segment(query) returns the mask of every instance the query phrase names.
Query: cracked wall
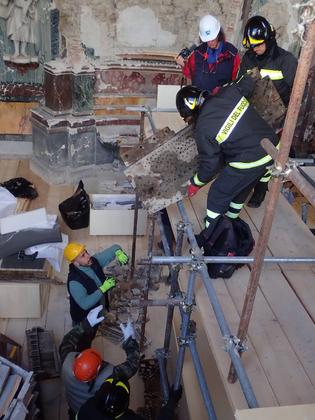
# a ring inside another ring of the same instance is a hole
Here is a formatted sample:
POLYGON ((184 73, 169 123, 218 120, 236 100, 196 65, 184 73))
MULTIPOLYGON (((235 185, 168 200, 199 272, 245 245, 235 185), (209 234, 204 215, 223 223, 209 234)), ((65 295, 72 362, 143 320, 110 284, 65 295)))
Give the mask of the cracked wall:
MULTIPOLYGON (((82 42, 87 49, 88 54, 99 58, 101 63, 116 58, 116 54, 144 50, 170 52, 176 53, 182 48, 198 41, 198 25, 200 17, 209 13, 218 17, 225 31, 228 40, 235 43, 239 43, 243 0, 218 0, 212 1, 196 0, 192 2, 188 0, 162 0, 158 2, 151 0, 122 0, 118 2, 111 0, 91 0, 88 5, 81 0, 56 0, 56 4, 60 11, 60 26, 64 49, 72 47, 82 42)), ((293 51, 297 51, 297 40, 291 33, 296 27, 297 18, 296 10, 292 7, 296 0, 253 0, 250 15, 260 13, 270 19, 278 31, 280 44, 293 51)))
POLYGON ((176 53, 182 48, 198 41, 198 21, 204 15, 210 13, 219 17, 230 40, 234 40, 234 30, 239 24, 242 2, 241 0, 226 0, 208 1, 196 0, 192 2, 188 0, 162 0, 158 2, 151 0, 123 0, 119 2, 114 1, 92 0, 87 5, 80 1, 68 0, 64 1, 56 0, 56 4, 60 11, 61 27, 61 33, 66 46, 72 45, 80 40, 87 48, 94 50, 94 55, 102 61, 112 59, 117 53, 141 50, 167 51, 176 53))

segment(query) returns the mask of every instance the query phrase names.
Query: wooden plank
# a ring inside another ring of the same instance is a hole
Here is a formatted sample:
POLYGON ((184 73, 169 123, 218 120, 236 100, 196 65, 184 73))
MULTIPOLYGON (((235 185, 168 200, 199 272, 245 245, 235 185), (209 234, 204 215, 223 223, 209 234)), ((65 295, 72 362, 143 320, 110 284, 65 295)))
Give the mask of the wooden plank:
MULTIPOLYGON (((297 216, 294 210, 283 196, 280 195, 275 215, 269 240, 269 246, 274 256, 300 257, 315 256, 315 242, 314 237, 306 225, 297 216)), ((246 208, 246 210, 257 229, 260 230, 260 228, 264 212, 266 200, 258 209, 252 209, 246 208)), ((282 269, 296 269, 300 270, 311 269, 311 265, 305 264, 301 264, 291 265, 281 264, 282 269)))
MULTIPOLYGON (((314 390, 300 362, 280 326, 274 315, 270 310, 269 306, 260 291, 258 291, 257 298, 258 304, 256 303, 251 325, 255 325, 256 328, 252 327, 256 334, 250 336, 260 360, 261 363, 276 394, 280 404, 291 403, 310 402, 314 396, 314 390), (283 358, 284 365, 278 362, 278 355, 283 348, 287 348, 286 353, 283 358), (256 336, 259 330, 259 337, 256 336), (264 345, 268 342, 269 346, 264 345), (296 373, 292 374, 295 369, 296 373), (260 338, 264 337, 264 341, 260 338)), ((234 273, 233 277, 226 282, 229 291, 240 313, 243 303, 246 286, 242 272, 247 270, 244 268, 234 273), (237 284, 237 287, 233 288, 233 284, 237 284)), ((200 205, 199 201, 196 197, 192 202, 194 209, 201 225, 203 224, 204 204, 200 205)), ((249 279, 249 272, 244 278, 249 279)), ((216 287, 220 280, 214 282, 216 287)), ((191 212, 188 216, 191 217, 191 212)))
POLYGON ((13 375, 10 375, 5 385, 5 387, 0 397, 0 417, 7 413, 6 412, 13 398, 17 391, 22 379, 20 375, 15 374, 11 374, 13 375))
POLYGON ((265 268, 260 280, 260 288, 264 296, 268 302, 281 325, 295 353, 303 366, 306 373, 315 389, 315 355, 314 351, 315 345, 315 324, 306 311, 298 298, 287 282, 280 270, 266 270, 265 268))
MULTIPOLYGON (((208 338, 209 346, 216 360, 220 374, 220 379, 223 383, 231 405, 234 409, 237 407, 246 407, 246 403, 239 384, 230 385, 227 381, 227 376, 230 358, 223 350, 223 341, 216 319, 205 290, 203 286, 199 283, 196 289, 196 301, 198 310, 203 321, 203 327, 208 338)), ((244 357, 244 363, 249 377, 260 405, 276 405, 277 401, 270 386, 254 349, 244 357)), ((213 282, 224 313, 228 323, 232 331, 236 331, 239 320, 239 316, 232 301, 224 282, 219 280, 213 282)), ((186 199, 185 204, 186 211, 196 233, 200 230, 200 224, 190 203, 186 199)), ((176 222, 181 219, 175 206, 168 207, 168 213, 174 230, 176 222)), ((183 255, 187 254, 188 244, 183 251, 183 255)), ((185 276, 185 272, 180 274, 185 276)))
POLYGON ((1 395, 8 378, 10 373, 10 367, 3 364, 0 364, 0 395, 1 395))
POLYGON ((1 282, 0 309, 0 317, 13 318, 32 318, 41 317, 41 297, 41 289, 48 286, 41 283, 15 283, 1 282))
POLYGON ((264 408, 241 410, 237 410, 235 416, 236 420, 300 420, 315 420, 315 404, 307 404, 309 405, 286 406, 274 408, 264 408))
MULTIPOLYGON (((264 282, 268 296, 272 302, 271 306, 277 308, 276 312, 280 317, 279 321, 269 309, 269 303, 259 289, 256 298, 254 312, 251 319, 250 336, 260 360, 266 372, 269 372, 268 379, 276 394, 281 404, 309 403, 315 395, 315 391, 310 384, 310 379, 303 370, 313 367, 315 361, 312 355, 313 346, 301 345, 300 340, 311 337, 315 343, 315 332, 312 323, 281 274, 278 270, 268 270, 270 280, 264 282), (284 305, 283 309, 279 304, 282 299, 294 308, 295 325, 303 329, 297 333, 287 320, 288 314, 284 305), (287 346, 287 355, 281 359, 286 362, 281 371, 281 365, 278 361, 279 350, 285 345, 287 346), (264 350, 264 343, 260 341, 261 336, 267 338, 271 345, 264 350), (282 319, 286 328, 279 324, 282 319), (290 343, 287 339, 288 333, 291 339, 290 343), (291 349, 291 342, 295 345, 291 349), (296 374, 291 373, 296 369, 296 374), (268 351, 268 357, 265 356, 268 351)), ((240 314, 241 312, 248 282, 244 278, 249 279, 249 272, 244 266, 242 271, 237 270, 230 279, 226 281, 227 287, 240 314)), ((201 224, 203 222, 203 210, 201 213, 199 205, 195 210, 201 224)), ((193 203, 194 209, 197 202, 196 199, 193 203)))
MULTIPOLYGON (((290 343, 285 332, 275 314, 264 297, 260 289, 258 289, 255 300, 255 303, 250 323, 248 335, 255 348, 261 363, 271 385, 281 405, 308 403, 312 402, 315 397, 315 391, 300 361, 290 343)), ((226 283, 239 313, 241 313, 247 286, 247 283, 238 271, 231 277, 226 283)), ((274 276, 279 272, 270 270, 272 282, 274 276)), ((292 331, 290 331, 292 341, 292 331)), ((274 288, 276 294, 276 285, 274 288)))
POLYGON ((301 274, 300 270, 285 269, 284 268, 283 272, 287 280, 303 305, 306 311, 312 319, 315 323, 315 274, 313 270, 306 270, 301 274))

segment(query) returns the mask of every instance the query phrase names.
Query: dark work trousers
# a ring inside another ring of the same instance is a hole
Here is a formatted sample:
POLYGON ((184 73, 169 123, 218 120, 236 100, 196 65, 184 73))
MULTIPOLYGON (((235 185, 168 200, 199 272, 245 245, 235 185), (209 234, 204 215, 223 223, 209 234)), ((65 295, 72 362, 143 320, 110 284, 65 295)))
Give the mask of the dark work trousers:
MULTIPOLYGON (((224 215, 229 210, 231 202, 232 203, 243 205, 245 201, 252 189, 257 183, 266 171, 266 165, 261 166, 249 169, 237 169, 227 165, 222 170, 212 184, 209 190, 207 200, 207 211, 206 224, 207 228, 203 231, 205 240, 210 237, 216 224, 219 219, 219 215, 224 215), (213 219, 209 214, 213 213, 213 219)), ((267 165, 271 165, 269 161, 267 165)))
MULTIPOLYGON (((220 214, 224 214, 228 211, 230 203, 233 202, 243 204, 254 186, 266 172, 266 166, 264 165, 249 169, 237 169, 227 165, 220 173, 211 186, 208 193, 207 204, 207 209, 220 214)), ((271 164, 268 161, 268 166, 271 164)))

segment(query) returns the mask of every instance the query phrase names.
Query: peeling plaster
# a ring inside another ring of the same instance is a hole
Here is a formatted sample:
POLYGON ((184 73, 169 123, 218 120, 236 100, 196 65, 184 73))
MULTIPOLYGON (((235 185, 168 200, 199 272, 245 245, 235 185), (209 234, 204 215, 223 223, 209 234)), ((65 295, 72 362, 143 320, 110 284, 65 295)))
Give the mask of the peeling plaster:
POLYGON ((101 28, 99 23, 96 19, 90 6, 82 6, 81 13, 81 40, 87 48, 88 47, 93 48, 95 52, 95 56, 101 55, 102 47, 102 33, 101 28))
POLYGON ((176 35, 162 29, 161 25, 158 18, 150 8, 141 8, 138 6, 133 6, 125 9, 119 14, 117 22, 117 36, 118 42, 127 46, 138 47, 151 47, 149 46, 170 47, 175 43, 176 35))

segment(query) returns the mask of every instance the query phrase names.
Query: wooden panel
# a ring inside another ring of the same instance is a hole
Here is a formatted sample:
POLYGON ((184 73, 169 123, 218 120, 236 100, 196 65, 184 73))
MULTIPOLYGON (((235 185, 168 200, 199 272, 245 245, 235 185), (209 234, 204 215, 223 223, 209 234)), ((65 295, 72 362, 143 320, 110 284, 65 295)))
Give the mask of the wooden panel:
POLYGON ((299 270, 285 269, 284 268, 283 272, 287 280, 305 308, 306 311, 310 316, 315 323, 315 274, 313 270, 305 270, 302 274, 299 270))
POLYGON ((273 408, 262 408, 250 410, 251 409, 243 410, 237 410, 235 414, 236 420, 300 420, 315 420, 315 404, 308 404, 310 405, 305 405, 289 406, 273 408))
MULTIPOLYGON (((315 373, 314 369, 315 361, 312 354, 315 340, 315 331, 311 321, 299 301, 293 293, 285 279, 275 266, 275 270, 268 270, 269 278, 261 282, 262 295, 260 289, 258 290, 250 326, 249 335, 270 383, 281 405, 286 404, 309 403, 315 396, 315 391, 310 382, 310 378, 304 374, 303 367, 308 374, 309 368, 313 368, 313 374, 315 373), (282 351, 283 356, 279 362, 278 355, 283 347, 287 347, 286 354, 282 351), (294 314, 288 319, 287 303, 294 314), (300 330, 296 332, 294 326, 299 325, 300 330), (275 314, 269 309, 275 307, 275 314), (283 307, 278 303, 284 301, 283 307), (294 317, 292 324, 289 320, 294 317), (266 293, 263 288, 264 284, 266 288, 266 293), (275 318, 278 314, 280 319, 275 318), (287 339, 288 334, 291 340, 287 339)), ((244 266, 242 272, 236 271, 231 278, 225 282, 240 315, 242 309, 250 272, 244 266)), ((195 209, 200 222, 203 223, 203 210, 200 206, 195 209)), ((194 209, 197 202, 196 199, 193 203, 194 209)))
POLYGON ((0 285, 1 289, 0 300, 0 318, 40 318, 41 316, 44 303, 45 293, 44 295, 45 288, 49 287, 49 285, 36 283, 8 283, 2 282, 0 285))
MULTIPOLYGON (((269 240, 269 247, 274 256, 302 257, 315 256, 315 242, 314 237, 308 228, 296 214, 294 210, 282 195, 280 195, 275 215, 269 240)), ((257 209, 250 209, 246 208, 246 210, 257 229, 260 230, 266 202, 266 201, 257 209)), ((312 266, 305 264, 300 264, 294 265, 282 264, 281 267, 286 269, 291 268, 302 270, 310 268, 312 266)))
MULTIPOLYGON (((217 380, 222 382, 231 406, 233 409, 247 406, 246 402, 240 387, 239 383, 232 385, 227 382, 227 376, 230 359, 226 352, 223 349, 223 339, 218 326, 215 316, 203 285, 199 282, 196 291, 196 297, 197 309, 200 314, 205 332, 208 339, 209 349, 213 354, 216 360, 220 376, 217 380)), ((260 405, 268 406, 277 404, 277 400, 269 384, 253 346, 250 343, 251 351, 246 354, 244 358, 244 362, 246 370, 252 384, 260 405)), ((239 320, 239 315, 230 296, 225 284, 221 279, 214 280, 214 285, 224 313, 232 332, 236 331, 239 320)), ((200 231, 200 225, 193 208, 188 200, 185 200, 185 207, 194 228, 195 232, 200 231)), ((170 206, 168 211, 174 231, 177 220, 181 219, 175 206, 170 206)), ((188 245, 183 251, 184 255, 188 253, 188 245)), ((185 276, 185 272, 180 274, 185 276)))

